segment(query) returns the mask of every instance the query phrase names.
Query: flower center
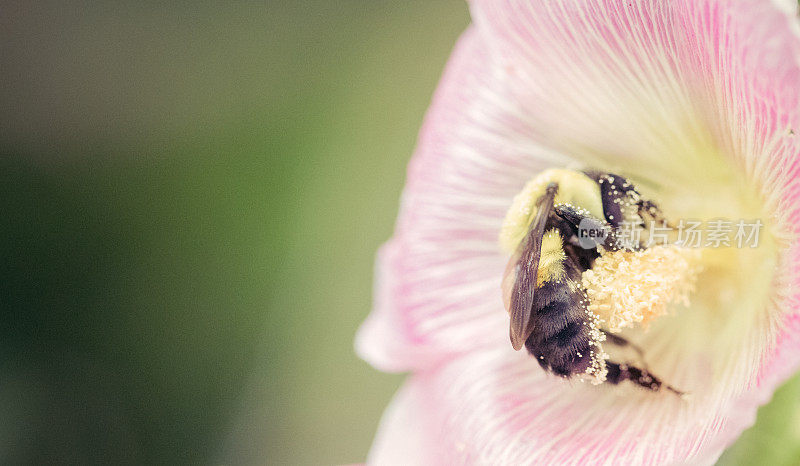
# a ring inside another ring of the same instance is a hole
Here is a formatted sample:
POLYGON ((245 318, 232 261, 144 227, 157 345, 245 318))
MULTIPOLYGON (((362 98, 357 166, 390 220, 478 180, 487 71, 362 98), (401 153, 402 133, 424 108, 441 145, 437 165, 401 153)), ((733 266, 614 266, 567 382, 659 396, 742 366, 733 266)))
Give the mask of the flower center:
POLYGON ((632 251, 620 250, 603 252, 591 268, 582 273, 582 284, 589 299, 588 310, 598 316, 603 326, 613 333, 618 333, 624 328, 631 328, 638 324, 647 325, 652 320, 667 313, 671 304, 689 305, 689 296, 694 290, 698 275, 701 269, 700 260, 700 251, 671 245, 658 245, 642 251, 632 251))
POLYGON ((524 337, 526 347, 545 369, 563 376, 589 374, 595 382, 619 383, 620 374, 632 381, 637 370, 644 375, 634 381, 641 386, 651 368, 671 385, 697 393, 693 387, 712 387, 724 377, 741 382, 750 379, 764 350, 769 347, 781 310, 774 302, 781 223, 763 215, 774 203, 765 202, 750 179, 716 157, 717 153, 703 152, 704 157, 688 158, 684 165, 678 156, 665 169, 662 183, 637 173, 644 183, 636 186, 624 177, 593 171, 580 172, 552 169, 538 174, 514 200, 501 230, 500 245, 512 254, 503 281, 503 299, 510 316, 512 343, 518 350, 524 337), (558 186, 557 195, 544 196, 547 186, 558 186), (626 372, 620 369, 627 360, 639 365, 626 372), (639 354, 631 359, 630 348, 638 348, 639 354))

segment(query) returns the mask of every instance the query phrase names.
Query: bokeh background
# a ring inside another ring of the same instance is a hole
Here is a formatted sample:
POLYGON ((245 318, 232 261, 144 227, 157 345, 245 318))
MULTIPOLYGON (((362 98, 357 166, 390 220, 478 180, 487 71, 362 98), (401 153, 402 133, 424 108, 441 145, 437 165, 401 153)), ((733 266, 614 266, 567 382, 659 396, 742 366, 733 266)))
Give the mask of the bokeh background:
MULTIPOLYGON (((405 172, 426 107, 455 40, 470 20, 462 0, 406 0, 401 2, 354 0, 119 2, 5 0, 0 7, 0 304, 0 464, 337 464, 364 461, 381 414, 403 377, 378 373, 353 354, 353 334, 370 309, 374 252, 391 234, 405 172)), ((800 464, 800 381, 795 380, 778 392, 775 402, 761 411, 757 425, 722 459, 724 464, 800 464)))

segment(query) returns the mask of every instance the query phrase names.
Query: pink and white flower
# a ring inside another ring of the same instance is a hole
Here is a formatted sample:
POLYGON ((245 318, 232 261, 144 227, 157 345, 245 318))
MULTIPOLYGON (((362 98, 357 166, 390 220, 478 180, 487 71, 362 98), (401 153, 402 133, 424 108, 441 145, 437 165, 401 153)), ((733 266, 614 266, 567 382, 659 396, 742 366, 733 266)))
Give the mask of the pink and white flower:
POLYGON ((384 416, 368 462, 380 464, 711 464, 755 419, 756 410, 800 364, 800 313, 795 286, 800 278, 800 64, 800 29, 795 2, 700 0, 472 0, 473 24, 459 40, 425 121, 409 173, 395 235, 379 252, 375 308, 356 337, 358 354, 381 370, 412 373, 384 416), (508 340, 508 322, 499 287, 507 259, 497 242, 506 211, 527 181, 545 168, 573 166, 600 167, 635 179, 674 218, 760 218, 768 225, 758 248, 733 250, 706 263, 690 307, 629 335, 645 348, 654 373, 693 394, 691 401, 625 386, 592 385, 566 381, 545 373, 527 353, 513 351, 508 340))

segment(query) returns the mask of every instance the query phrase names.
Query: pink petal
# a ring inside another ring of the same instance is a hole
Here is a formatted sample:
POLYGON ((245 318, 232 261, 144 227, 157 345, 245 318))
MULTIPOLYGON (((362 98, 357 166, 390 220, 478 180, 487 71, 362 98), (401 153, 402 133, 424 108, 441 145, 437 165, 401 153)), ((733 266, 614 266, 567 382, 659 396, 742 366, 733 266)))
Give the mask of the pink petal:
MULTIPOLYGON (((370 362, 387 370, 417 370, 387 412, 369 462, 380 464, 490 463, 579 464, 710 464, 753 421, 757 406, 769 399, 774 388, 800 365, 800 316, 793 314, 780 323, 776 345, 770 348, 763 335, 748 335, 746 345, 757 349, 748 359, 761 362, 753 379, 736 386, 711 387, 695 402, 619 387, 570 384, 546 375, 526 354, 511 351, 499 285, 505 261, 495 244, 505 210, 525 181, 545 166, 569 164, 567 153, 584 162, 597 162, 670 178, 680 167, 671 151, 706 137, 761 190, 773 219, 787 235, 774 299, 786 309, 797 310, 797 295, 791 289, 800 274, 800 251, 795 234, 800 224, 800 142, 788 130, 800 128, 800 41, 796 20, 767 2, 678 1, 664 2, 473 0, 472 8, 477 27, 467 31, 458 44, 427 117, 410 171, 395 238, 381 251, 376 307, 358 335, 358 352, 370 362)), ((710 362, 693 360, 683 379, 702 378, 710 362)))
POLYGON ((395 237, 383 248, 379 257, 375 308, 357 336, 357 351, 367 360, 381 369, 398 371, 422 368, 450 355, 482 347, 508 344, 508 319, 501 300, 500 283, 506 261, 497 243, 499 229, 511 199, 533 173, 554 162, 526 136, 529 131, 521 121, 520 111, 494 80, 486 51, 473 30, 468 30, 459 41, 426 118, 416 153, 410 165, 395 237))
POLYGON ((558 148, 571 149, 571 145, 585 144, 594 149, 605 148, 616 154, 639 155, 614 140, 622 136, 622 142, 645 139, 636 146, 660 142, 656 132, 668 135, 685 129, 671 125, 648 128, 647 124, 687 112, 700 111, 722 142, 730 137, 729 132, 742 133, 750 128, 740 125, 742 118, 762 119, 767 127, 758 127, 760 138, 783 127, 787 120, 798 123, 800 43, 792 30, 796 21, 766 2, 755 0, 732 2, 714 0, 658 2, 599 0, 526 1, 522 0, 473 0, 472 15, 494 56, 508 69, 510 85, 525 98, 538 127, 536 136, 558 148), (634 128, 645 132, 629 134, 634 128))
POLYGON ((387 411, 369 458, 369 464, 638 464, 713 464, 725 448, 754 421, 757 407, 769 399, 775 387, 797 369, 800 346, 800 315, 794 315, 771 362, 765 368, 769 373, 754 389, 734 400, 722 400, 709 404, 687 402, 667 393, 653 394, 625 385, 616 387, 594 386, 578 382, 566 382, 543 373, 533 361, 510 351, 474 353, 456 360, 439 369, 417 373, 408 381, 387 411))
POLYGON ((505 260, 496 247, 496 237, 506 208, 525 181, 543 167, 570 164, 569 153, 586 162, 606 162, 609 169, 624 163, 627 170, 661 174, 667 181, 682 165, 671 158, 677 143, 691 145, 698 132, 711 138, 761 189, 784 231, 795 231, 800 223, 798 140, 789 136, 788 128, 800 127, 798 104, 800 100, 799 42, 789 17, 766 2, 640 2, 572 1, 532 2, 507 0, 472 2, 478 31, 468 30, 456 48, 427 117, 409 173, 396 234, 379 259, 379 292, 373 313, 360 331, 357 345, 360 355, 380 368, 397 371, 427 368, 456 354, 506 343, 507 322, 498 288, 505 260), (687 113, 702 123, 700 127, 685 124, 687 113))
POLYGON ((399 391, 385 412, 366 464, 381 465, 431 465, 436 464, 433 454, 435 450, 437 438, 428 431, 428 419, 424 416, 420 416, 420 409, 426 411, 436 408, 427 402, 428 398, 425 392, 418 389, 415 383, 406 383, 399 391))
MULTIPOLYGON (((679 179, 688 162, 679 156, 705 143, 718 149, 763 190, 766 201, 795 232, 800 216, 797 202, 789 202, 798 195, 800 137, 793 137, 789 131, 800 132, 800 47, 798 19, 766 1, 693 0, 657 2, 602 0, 565 0, 543 1, 505 0, 473 0, 473 18, 496 59, 508 74, 506 85, 530 111, 529 119, 534 130, 530 137, 555 150, 624 167, 629 172, 640 171, 645 178, 657 172, 662 180, 679 179)), ((678 183, 677 190, 686 189, 685 183, 678 183)))

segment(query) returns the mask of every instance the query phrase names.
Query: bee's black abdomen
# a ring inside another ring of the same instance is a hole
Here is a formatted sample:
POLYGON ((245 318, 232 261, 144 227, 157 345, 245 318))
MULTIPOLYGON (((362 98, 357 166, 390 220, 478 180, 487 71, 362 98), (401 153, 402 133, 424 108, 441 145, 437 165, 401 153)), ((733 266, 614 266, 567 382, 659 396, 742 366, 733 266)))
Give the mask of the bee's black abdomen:
POLYGON ((573 321, 566 326, 554 335, 551 339, 557 346, 564 348, 573 347, 575 343, 583 343, 583 332, 581 331, 584 327, 583 322, 577 321, 573 321))
POLYGON ((545 282, 536 289, 534 297, 535 301, 533 304, 534 311, 540 312, 544 314, 551 311, 544 309, 544 307, 554 302, 560 302, 565 304, 571 302, 572 296, 571 298, 572 291, 564 285, 563 281, 556 281, 552 282, 545 282))
POLYGON ((560 280, 543 283, 537 290, 534 296, 532 317, 537 331, 531 334, 525 344, 526 348, 536 359, 542 367, 559 376, 566 377, 585 372, 591 364, 590 351, 591 344, 590 327, 586 324, 587 316, 582 303, 583 295, 574 280, 579 280, 580 271, 569 258, 564 258, 566 276, 560 280))
POLYGON ((576 321, 578 316, 571 301, 565 300, 555 300, 538 308, 534 307, 535 311, 534 315, 532 316, 535 320, 535 324, 539 330, 539 337, 546 338, 550 338, 571 323, 576 321))
POLYGON ((580 340, 572 340, 568 342, 556 340, 541 342, 536 342, 529 339, 526 343, 526 348, 536 359, 539 364, 545 369, 557 375, 564 377, 569 377, 578 374, 585 373, 591 365, 591 356, 590 347, 587 339, 580 338, 580 340), (577 345, 574 344, 579 341, 582 342, 577 345))

